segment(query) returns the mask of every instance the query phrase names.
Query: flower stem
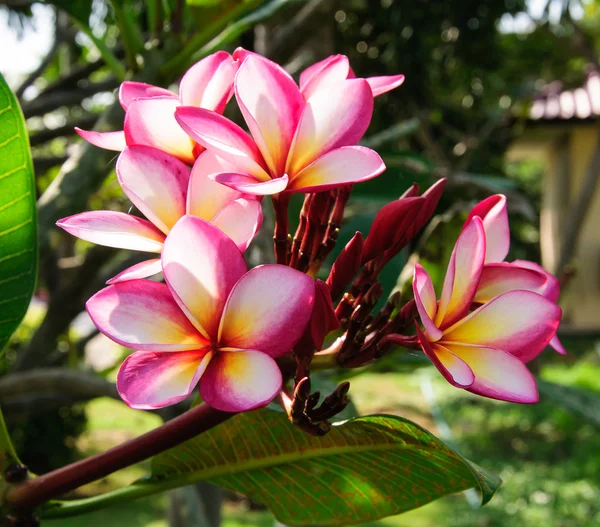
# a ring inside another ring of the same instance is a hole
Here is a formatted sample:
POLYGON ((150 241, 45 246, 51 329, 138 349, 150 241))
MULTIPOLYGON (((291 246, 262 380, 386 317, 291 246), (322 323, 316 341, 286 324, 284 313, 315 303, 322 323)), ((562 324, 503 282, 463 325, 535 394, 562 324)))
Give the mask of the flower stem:
POLYGON ((236 414, 219 411, 203 403, 159 427, 147 433, 104 452, 58 469, 14 487, 6 494, 6 505, 16 510, 32 509, 51 499, 108 475, 118 470, 137 463, 178 445, 220 424, 236 414))
POLYGON ((288 215, 289 196, 283 196, 280 194, 277 198, 273 198, 273 202, 275 213, 274 247, 276 259, 276 263, 286 265, 288 264, 289 236, 288 232, 289 228, 288 215))

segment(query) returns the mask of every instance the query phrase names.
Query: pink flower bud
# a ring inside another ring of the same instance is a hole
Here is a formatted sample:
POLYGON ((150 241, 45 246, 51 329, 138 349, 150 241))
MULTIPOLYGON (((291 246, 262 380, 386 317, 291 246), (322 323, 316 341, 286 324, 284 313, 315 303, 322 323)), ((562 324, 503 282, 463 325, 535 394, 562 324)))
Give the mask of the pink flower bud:
POLYGON ((364 238, 361 232, 357 232, 344 248, 334 263, 326 282, 331 290, 331 298, 338 298, 353 279, 361 264, 363 257, 364 238))

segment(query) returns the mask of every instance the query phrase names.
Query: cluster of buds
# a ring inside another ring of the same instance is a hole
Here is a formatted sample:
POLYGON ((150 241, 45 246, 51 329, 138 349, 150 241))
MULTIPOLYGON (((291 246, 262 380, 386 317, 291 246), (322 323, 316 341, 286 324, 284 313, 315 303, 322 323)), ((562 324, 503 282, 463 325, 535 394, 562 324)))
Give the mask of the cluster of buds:
POLYGON ((370 124, 374 97, 402 84, 403 75, 357 79, 344 56, 331 56, 301 73, 299 86, 282 67, 259 55, 239 48, 231 55, 220 51, 195 64, 182 78, 178 93, 136 82, 124 82, 118 94, 125 113, 124 131, 106 133, 78 131, 83 138, 97 146, 121 151, 116 167, 119 184, 141 215, 110 211, 87 211, 58 221, 60 227, 84 240, 118 248, 150 252, 156 256, 117 275, 87 303, 88 312, 100 331, 116 342, 135 350, 121 365, 116 385, 124 401, 133 408, 158 408, 184 400, 198 387, 202 398, 214 408, 232 413, 263 407, 278 396, 291 421, 311 434, 324 434, 330 429, 329 421, 348 404, 348 383, 342 383, 320 403, 321 394, 311 391, 310 370, 316 356, 333 358, 331 363, 344 367, 363 366, 395 345, 422 350, 453 384, 487 396, 516 401, 497 388, 484 367, 474 366, 452 339, 459 332, 463 348, 472 344, 454 326, 497 302, 502 289, 532 295, 546 331, 533 331, 523 323, 500 343, 490 340, 486 349, 514 356, 515 349, 504 342, 530 331, 529 355, 515 359, 520 364, 536 355, 551 340, 561 350, 555 335, 561 311, 555 306, 558 290, 553 278, 530 262, 503 263, 508 225, 503 197, 486 200, 474 210, 455 249, 439 305, 420 265, 415 268, 414 299, 401 306, 399 295, 392 295, 378 313, 372 312, 384 292, 378 278, 385 265, 406 246, 431 218, 446 184, 442 179, 420 196, 417 184, 379 211, 366 238, 358 231, 334 262, 326 282, 316 278, 323 263, 334 248, 353 185, 382 174, 386 167, 376 151, 357 145, 370 124), (270 196, 275 210, 274 247, 276 263, 248 269, 242 255, 261 228, 263 197, 270 196), (289 233, 288 206, 292 193, 306 193, 295 235, 289 233), (221 114, 233 93, 250 133, 221 114), (458 359, 465 364, 462 377, 451 372, 458 359), (328 348, 322 349, 329 335, 342 333, 328 348), (161 272, 165 282, 146 279, 161 272))

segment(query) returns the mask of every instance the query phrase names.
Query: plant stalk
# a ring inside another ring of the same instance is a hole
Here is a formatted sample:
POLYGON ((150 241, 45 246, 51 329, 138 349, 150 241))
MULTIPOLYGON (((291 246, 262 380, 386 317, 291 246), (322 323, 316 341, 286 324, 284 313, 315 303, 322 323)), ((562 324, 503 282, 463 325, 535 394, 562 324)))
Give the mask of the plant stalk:
POLYGON ((236 414, 219 411, 203 403, 178 417, 147 433, 104 452, 58 469, 24 483, 10 490, 6 496, 6 505, 15 510, 26 510, 38 506, 51 499, 108 475, 116 471, 144 460, 180 444, 220 424, 236 414))

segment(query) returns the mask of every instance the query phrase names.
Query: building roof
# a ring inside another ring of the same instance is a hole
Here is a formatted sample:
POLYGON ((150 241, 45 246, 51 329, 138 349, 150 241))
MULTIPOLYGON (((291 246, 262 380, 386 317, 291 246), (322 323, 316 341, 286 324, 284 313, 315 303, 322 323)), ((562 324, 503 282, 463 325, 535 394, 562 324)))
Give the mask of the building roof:
POLYGON ((582 87, 570 90, 562 90, 562 83, 552 83, 546 87, 545 91, 533 101, 530 111, 530 119, 535 121, 554 120, 585 119, 600 117, 600 71, 590 71, 582 87))

